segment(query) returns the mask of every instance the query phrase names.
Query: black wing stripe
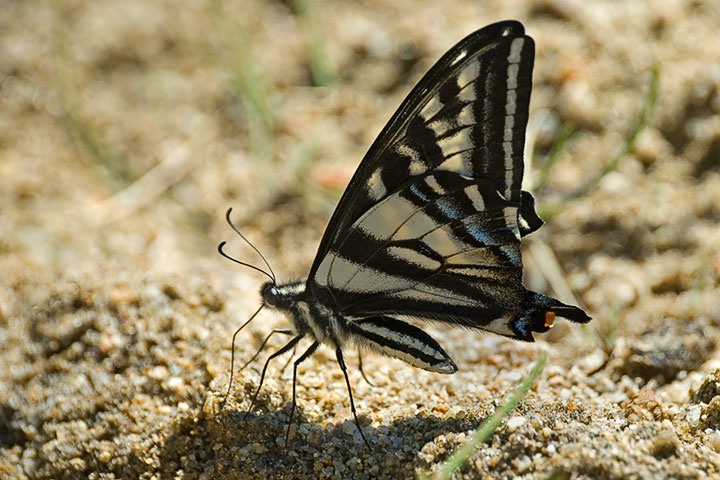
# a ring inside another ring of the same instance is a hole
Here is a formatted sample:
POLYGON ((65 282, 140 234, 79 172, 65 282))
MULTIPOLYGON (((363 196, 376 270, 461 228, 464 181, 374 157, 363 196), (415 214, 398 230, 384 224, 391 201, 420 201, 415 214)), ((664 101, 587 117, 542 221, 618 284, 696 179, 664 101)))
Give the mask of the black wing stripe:
MULTIPOLYGON (((499 295, 504 303, 517 298, 522 273, 520 268, 511 266, 508 261, 502 259, 505 254, 499 251, 499 247, 486 247, 487 251, 483 258, 495 258, 494 265, 490 266, 447 263, 439 268, 432 264, 432 255, 424 256, 417 251, 409 248, 404 253, 413 253, 416 264, 407 261, 393 263, 394 267, 378 269, 368 264, 362 265, 341 257, 330 255, 333 259, 333 270, 327 281, 334 287, 334 296, 340 305, 346 305, 340 311, 357 310, 358 306, 371 304, 381 299, 399 295, 413 297, 412 290, 432 289, 439 297, 453 299, 442 303, 463 302, 478 306, 485 304, 497 303, 495 296, 499 295), (454 269, 461 264, 464 274, 460 277, 460 272, 454 269), (504 262, 506 266, 502 267, 495 266, 504 262), (338 288, 337 284, 342 284, 342 288, 338 288)), ((388 264, 398 259, 386 257, 388 264)), ((387 255, 387 251, 383 251, 383 255, 387 255)))
MULTIPOLYGON (((514 158, 513 152, 522 153, 522 149, 516 150, 513 141, 509 147, 505 144, 507 135, 497 135, 506 130, 514 130, 515 121, 514 116, 517 109, 517 95, 512 93, 501 99, 491 96, 496 91, 504 91, 505 87, 503 83, 517 86, 517 72, 508 70, 506 79, 503 68, 497 68, 502 55, 485 61, 479 60, 472 62, 461 72, 460 77, 470 70, 474 72, 471 80, 465 79, 468 83, 461 87, 459 78, 451 78, 441 88, 439 94, 428 101, 428 105, 439 105, 430 110, 433 115, 423 117, 422 113, 411 122, 401 142, 412 141, 416 145, 415 150, 425 154, 430 164, 436 165, 455 152, 474 150, 477 157, 484 159, 490 158, 501 159, 504 168, 506 154, 514 158), (462 128, 472 128, 471 132, 462 132, 462 128), (509 106, 504 103, 509 100, 513 103, 509 106), (440 151, 437 151, 436 145, 440 145, 440 151), (479 89, 483 94, 478 97, 479 89)), ((487 177, 492 168, 481 168, 485 162, 472 162, 473 169, 462 173, 478 178, 487 177)), ((513 51, 523 46, 525 39, 520 38, 508 43, 503 54, 510 58, 514 58, 513 51)), ((502 177, 497 179, 496 185, 502 185, 504 193, 519 186, 519 182, 509 182, 504 173, 502 177)))
MULTIPOLYGON (((505 64, 506 59, 522 59, 521 53, 525 45, 532 53, 532 42, 524 38, 516 38, 497 47, 504 48, 503 53, 484 62, 478 60, 467 65, 478 64, 480 75, 463 89, 459 87, 457 78, 451 78, 444 83, 436 96, 428 100, 427 106, 433 104, 443 105, 432 109, 432 116, 426 119, 419 115, 413 118, 404 134, 387 151, 392 168, 380 168, 384 194, 390 194, 410 175, 417 174, 436 167, 452 155, 462 152, 472 152, 472 159, 464 163, 465 167, 460 173, 477 178, 490 178, 506 198, 519 202, 519 190, 522 173, 522 153, 524 141, 524 129, 515 128, 526 123, 529 94, 523 97, 518 96, 517 90, 521 87, 529 91, 531 77, 520 75, 519 65, 511 63, 504 69, 497 66, 505 64), (470 91, 482 88, 483 94, 480 98, 465 100, 457 95, 462 91, 470 91), (503 98, 497 98, 497 91, 504 92, 503 98)), ((375 194, 375 201, 383 197, 375 194)))
POLYGON ((525 127, 528 121, 529 101, 532 78, 532 62, 527 61, 528 57, 534 57, 534 42, 520 38, 512 40, 510 52, 507 80, 506 107, 506 119, 502 130, 504 134, 503 142, 505 157, 505 170, 507 174, 505 183, 507 187, 506 196, 515 199, 519 199, 523 172, 523 153, 525 142, 525 127))
MULTIPOLYGON (((334 251, 344 251, 346 245, 353 245, 353 250, 357 242, 355 230, 360 229, 365 231, 375 238, 385 240, 391 237, 397 237, 398 231, 408 231, 407 222, 416 223, 422 220, 422 215, 414 217, 422 213, 423 209, 445 196, 455 193, 475 184, 480 188, 480 184, 474 180, 461 177, 451 172, 437 172, 436 174, 415 178, 401 190, 379 202, 368 211, 348 229, 346 236, 334 251)), ((426 232, 435 225, 424 224, 425 228, 422 232, 426 232)), ((491 197, 492 193, 482 193, 491 197)), ((485 203, 489 203, 493 200, 489 198, 485 203)), ((488 188, 483 189, 487 192, 488 188)))
MULTIPOLYGON (((497 215, 493 216, 486 213, 478 214, 447 224, 439 226, 421 237, 423 242, 444 258, 473 249, 495 246, 509 246, 517 244, 517 238, 515 232, 507 228, 506 219, 502 212, 493 212, 497 215)), ((518 262, 513 261, 514 266, 518 266, 518 262)))
POLYGON ((384 245, 394 245, 396 241, 421 238, 447 226, 459 240, 452 244, 449 251, 441 253, 446 256, 457 252, 464 242, 472 247, 514 243, 518 238, 516 208, 501 198, 492 185, 485 181, 475 182, 458 177, 456 190, 446 193, 442 184, 446 182, 447 178, 439 180, 435 175, 417 180, 395 195, 388 197, 368 212, 349 228, 348 235, 338 251, 342 255, 360 264, 365 263, 372 254, 384 245), (352 249, 343 248, 344 244, 353 245, 352 249))
POLYGON ((332 289, 334 297, 340 306, 344 303, 341 299, 353 297, 357 294, 364 295, 375 292, 390 292, 411 288, 419 281, 404 275, 394 275, 385 270, 375 269, 370 266, 361 264, 340 256, 331 253, 327 256, 328 260, 322 263, 317 275, 323 275, 323 281, 317 283, 320 287, 332 289))
POLYGON ((445 321, 469 327, 485 327, 495 321, 513 317, 506 308, 497 304, 483 304, 479 302, 470 302, 451 294, 430 290, 417 290, 409 289, 398 293, 382 296, 378 295, 370 301, 364 299, 344 309, 343 313, 348 316, 359 315, 401 315, 406 317, 429 321, 445 321))

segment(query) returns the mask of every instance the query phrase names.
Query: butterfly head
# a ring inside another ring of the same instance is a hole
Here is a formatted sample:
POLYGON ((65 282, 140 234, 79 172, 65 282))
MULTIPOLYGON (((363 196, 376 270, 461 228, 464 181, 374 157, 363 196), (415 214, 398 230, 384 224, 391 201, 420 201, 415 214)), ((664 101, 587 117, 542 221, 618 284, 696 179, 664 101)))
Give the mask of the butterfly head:
POLYGON ((288 310, 293 308, 297 303, 301 295, 305 289, 305 283, 301 281, 282 285, 278 285, 273 281, 267 281, 261 288, 260 294, 262 299, 263 305, 276 309, 283 310, 288 310))

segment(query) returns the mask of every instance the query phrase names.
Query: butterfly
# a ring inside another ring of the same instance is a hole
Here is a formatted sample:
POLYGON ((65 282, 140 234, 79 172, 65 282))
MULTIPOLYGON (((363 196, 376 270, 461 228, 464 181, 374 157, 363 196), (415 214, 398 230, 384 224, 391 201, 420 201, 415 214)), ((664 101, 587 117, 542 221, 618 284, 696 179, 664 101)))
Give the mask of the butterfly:
MULTIPOLYGON (((286 438, 287 442, 296 403, 295 387, 298 366, 324 344, 334 350, 348 388, 352 413, 363 440, 369 446, 357 417, 343 352, 350 347, 384 354, 432 372, 451 374, 458 370, 455 363, 436 340, 409 320, 479 329, 525 341, 533 341, 533 333, 548 331, 557 316, 582 324, 591 319, 583 310, 523 287, 520 240, 544 224, 536 212, 533 195, 521 189, 524 146, 534 63, 534 43, 518 21, 502 21, 477 30, 452 47, 418 82, 373 143, 342 196, 324 234, 307 279, 279 285, 266 258, 256 249, 270 272, 238 261, 264 273, 271 279, 261 287, 262 305, 235 335, 266 306, 286 314, 291 327, 271 332, 292 335, 288 343, 267 358, 249 413, 260 389, 270 360, 295 348, 301 339, 308 338, 312 343, 293 363, 293 398, 286 438)), ((227 221, 245 239, 231 222, 228 209, 227 221)))

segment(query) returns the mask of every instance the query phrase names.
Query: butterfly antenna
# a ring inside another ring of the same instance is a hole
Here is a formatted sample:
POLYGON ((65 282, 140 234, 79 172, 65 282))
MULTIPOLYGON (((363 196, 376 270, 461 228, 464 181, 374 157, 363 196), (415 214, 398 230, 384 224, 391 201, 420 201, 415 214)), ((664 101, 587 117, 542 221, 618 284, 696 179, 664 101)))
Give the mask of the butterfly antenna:
POLYGON ((223 251, 223 247, 228 243, 224 241, 218 245, 218 252, 224 257, 229 260, 241 265, 252 269, 264 274, 271 279, 272 283, 275 284, 276 282, 274 276, 256 266, 240 261, 228 255, 223 251))
MULTIPOLYGON (((261 253, 259 249, 252 244, 240 231, 234 224, 231 219, 230 216, 233 207, 227 209, 226 216, 226 221, 237 234, 258 254, 263 261, 267 267, 270 273, 269 274, 263 270, 257 267, 237 261, 225 255, 220 249, 220 253, 227 258, 243 265, 253 268, 258 271, 262 272, 270 278, 275 285, 276 279, 274 272, 265 256, 261 253)), ((220 244, 219 250, 220 248, 225 242, 220 244)))

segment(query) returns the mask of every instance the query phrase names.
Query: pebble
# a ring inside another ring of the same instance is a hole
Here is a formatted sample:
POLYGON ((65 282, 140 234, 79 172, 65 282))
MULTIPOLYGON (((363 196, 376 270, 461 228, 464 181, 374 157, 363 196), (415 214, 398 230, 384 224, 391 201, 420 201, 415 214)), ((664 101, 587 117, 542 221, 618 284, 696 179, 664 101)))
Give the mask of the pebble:
POLYGON ((514 416, 509 418, 506 422, 506 427, 509 433, 516 431, 520 427, 526 422, 526 418, 523 416, 514 416))
POLYGON ((107 355, 116 348, 119 342, 116 336, 104 333, 99 336, 98 341, 98 348, 99 352, 103 355, 107 355))
POLYGON ((179 392, 183 390, 185 385, 184 379, 180 377, 174 376, 175 377, 170 377, 167 382, 167 387, 172 390, 176 392, 179 392))
POLYGON ((357 426, 352 421, 348 420, 345 420, 342 425, 341 428, 344 433, 348 435, 352 435, 356 430, 357 432, 357 426))
POLYGON ((686 411, 686 418, 689 425, 695 427, 699 424, 701 417, 702 413, 702 409, 700 405, 693 405, 688 407, 686 411))
POLYGON ((714 430, 706 435, 705 440, 706 444, 713 448, 716 452, 720 453, 720 431, 714 430))
POLYGON ((159 365, 150 369, 147 375, 151 378, 158 381, 167 378, 168 374, 168 370, 165 366, 159 365))

